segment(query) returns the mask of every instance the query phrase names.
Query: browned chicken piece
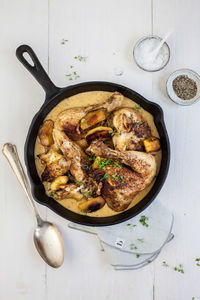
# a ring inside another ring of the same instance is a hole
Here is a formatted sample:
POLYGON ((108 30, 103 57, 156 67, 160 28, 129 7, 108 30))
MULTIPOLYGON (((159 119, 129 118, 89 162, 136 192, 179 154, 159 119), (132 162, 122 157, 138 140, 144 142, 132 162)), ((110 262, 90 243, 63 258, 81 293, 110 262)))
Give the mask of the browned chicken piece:
POLYGON ((150 154, 145 153, 136 151, 118 151, 108 148, 103 142, 99 141, 94 141, 86 151, 94 155, 110 159, 117 159, 131 168, 131 169, 124 166, 122 167, 115 167, 111 164, 112 165, 107 166, 106 170, 98 169, 93 172, 93 177, 98 181, 103 181, 102 194, 103 197, 111 208, 116 211, 122 211, 126 209, 129 205, 137 193, 142 190, 150 184, 154 178, 156 174, 156 164, 154 156, 150 154))
POLYGON ((62 155, 55 151, 51 149, 46 153, 38 155, 42 163, 46 165, 44 170, 41 176, 43 182, 44 181, 51 181, 55 178, 63 175, 69 170, 71 162, 66 160, 63 155, 62 155))
POLYGON ((143 118, 139 112, 134 109, 130 108, 121 108, 113 113, 113 115, 111 119, 111 123, 114 128, 113 142, 115 149, 120 150, 134 150, 143 151, 143 140, 151 136, 151 130, 147 122, 143 118))
POLYGON ((45 120, 42 125, 39 131, 39 136, 38 134, 40 141, 40 142, 43 146, 48 147, 49 147, 54 144, 53 140, 52 133, 54 125, 54 123, 53 121, 49 119, 50 120, 45 120))
POLYGON ((65 133, 57 129, 54 129, 53 132, 54 141, 62 152, 66 160, 71 162, 70 167, 70 171, 74 178, 78 181, 83 181, 86 177, 86 173, 84 170, 83 165, 87 159, 87 157, 84 152, 83 152, 79 146, 69 139, 65 133))
POLYGON ((86 198, 93 195, 96 195, 97 189, 98 191, 98 186, 96 182, 90 177, 88 175, 85 168, 88 164, 88 158, 87 156, 79 146, 74 142, 69 139, 64 132, 54 129, 53 134, 55 142, 59 148, 62 152, 66 160, 71 162, 70 165, 69 171, 70 171, 74 179, 76 184, 81 187, 80 191, 86 198))
POLYGON ((82 139, 84 135, 84 131, 92 128, 98 124, 101 124, 105 121, 107 113, 109 113, 117 108, 121 106, 124 96, 116 91, 107 101, 101 104, 92 105, 87 107, 77 107, 65 110, 59 114, 57 119, 55 123, 55 128, 65 132, 70 139, 77 140, 82 139))
POLYGON ((70 183, 64 186, 58 191, 54 193, 54 198, 57 200, 69 199, 72 198, 78 201, 84 200, 85 198, 83 194, 81 192, 81 187, 73 183, 70 183))

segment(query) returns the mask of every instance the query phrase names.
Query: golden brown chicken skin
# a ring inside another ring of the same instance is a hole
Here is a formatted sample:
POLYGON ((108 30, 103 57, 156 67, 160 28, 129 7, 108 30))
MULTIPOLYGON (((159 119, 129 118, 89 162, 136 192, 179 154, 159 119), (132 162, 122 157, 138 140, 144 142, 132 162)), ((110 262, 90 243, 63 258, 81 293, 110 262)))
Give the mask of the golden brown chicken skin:
POLYGON ((104 144, 103 142, 99 141, 94 141, 86 151, 96 156, 117 160, 126 165, 127 167, 123 165, 118 166, 114 163, 111 163, 106 169, 95 170, 93 175, 96 180, 103 181, 103 186, 101 190, 103 198, 104 198, 109 206, 114 210, 119 212, 125 210, 129 205, 137 193, 147 187, 152 181, 156 174, 156 164, 154 156, 150 154, 145 153, 136 151, 126 151, 122 152, 111 149, 104 144))

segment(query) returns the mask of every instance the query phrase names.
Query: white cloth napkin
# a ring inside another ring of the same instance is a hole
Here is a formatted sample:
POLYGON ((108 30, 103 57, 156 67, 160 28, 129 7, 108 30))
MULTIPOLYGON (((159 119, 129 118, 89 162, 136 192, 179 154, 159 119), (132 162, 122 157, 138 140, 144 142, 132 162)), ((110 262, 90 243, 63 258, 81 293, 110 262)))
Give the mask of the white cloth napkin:
POLYGON ((67 225, 71 228, 80 230, 97 235, 100 241, 101 250, 104 250, 111 264, 116 270, 129 269, 136 269, 144 266, 154 260, 159 254, 163 246, 173 238, 173 234, 171 234, 173 223, 173 214, 156 199, 150 206, 137 216, 122 223, 116 225, 101 227, 93 227, 70 223, 67 225))

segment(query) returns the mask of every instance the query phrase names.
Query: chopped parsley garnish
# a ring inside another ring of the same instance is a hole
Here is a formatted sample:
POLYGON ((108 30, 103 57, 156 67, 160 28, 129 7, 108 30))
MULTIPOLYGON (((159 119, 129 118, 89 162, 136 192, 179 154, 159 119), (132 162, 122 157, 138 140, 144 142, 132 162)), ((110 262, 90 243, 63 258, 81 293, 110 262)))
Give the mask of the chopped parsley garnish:
POLYGON ((70 68, 73 68, 75 66, 71 65, 70 64, 70 68))
POLYGON ((138 254, 136 254, 136 258, 139 258, 141 256, 138 254))
POLYGON ((150 225, 145 222, 149 219, 149 218, 143 215, 143 217, 142 215, 139 221, 143 226, 147 227, 150 225))
POLYGON ((103 181, 105 179, 109 178, 111 176, 109 174, 105 173, 103 177, 102 176, 101 181, 103 181))
POLYGON ((81 62, 84 61, 84 63, 87 59, 88 58, 83 56, 77 55, 79 56, 76 56, 73 58, 81 62))
POLYGON ((114 163, 114 168, 118 168, 116 167, 121 168, 124 167, 116 161, 114 163))
POLYGON ((117 130, 113 130, 115 131, 109 131, 108 133, 112 136, 117 135, 115 136, 119 137, 119 134, 117 130))
POLYGON ((144 238, 138 238, 137 240, 142 243, 144 242, 144 238))
POLYGON ((139 104, 132 107, 134 108, 132 109, 139 110, 141 109, 141 106, 139 104))
POLYGON ((61 42, 62 45, 63 43, 63 45, 67 42, 69 41, 63 38, 61 42))
POLYGON ((90 154, 89 152, 88 157, 89 155, 88 160, 90 161, 94 161, 95 160, 95 156, 90 154))
POLYGON ((151 138, 151 141, 155 141, 157 139, 155 138, 151 138))
POLYGON ((200 258, 196 258, 195 261, 196 261, 196 265, 199 266, 200 266, 200 258))
POLYGON ((174 270, 183 274, 184 274, 183 265, 181 264, 180 263, 178 267, 174 267, 174 270))
POLYGON ((98 164, 98 168, 102 169, 106 169, 106 166, 111 165, 113 163, 113 159, 108 159, 100 158, 100 157, 96 159, 96 163, 98 164))
POLYGON ((134 224, 132 224, 128 223, 127 226, 128 227, 132 230, 133 229, 137 226, 134 224))
POLYGON ((87 124, 87 120, 86 119, 82 119, 81 122, 81 124, 86 125, 87 124))
POLYGON ((86 171, 91 171, 92 170, 92 166, 87 164, 86 165, 85 163, 84 168, 86 171))
POLYGON ((122 176, 119 176, 121 180, 121 183, 124 183, 124 176, 120 175, 122 176))
POLYGON ((119 180, 120 177, 119 177, 117 172, 114 172, 116 173, 112 176, 112 180, 116 181, 119 180))
MULTIPOLYGON (((70 80, 74 80, 72 79, 76 80, 81 77, 76 73, 78 72, 75 71, 74 72, 64 75, 70 78, 68 79, 70 80)), ((73 68, 73 66, 70 66, 70 68, 73 68)))
POLYGON ((148 259, 148 263, 151 263, 153 261, 149 260, 148 259))
POLYGON ((91 195, 90 192, 87 192, 84 187, 83 189, 82 187, 81 192, 84 196, 88 196, 89 197, 91 195))
POLYGON ((138 249, 136 245, 133 243, 131 243, 130 246, 130 250, 137 250, 138 249))
POLYGON ((145 139, 147 135, 145 133, 142 137, 145 139))
POLYGON ((55 194, 55 192, 50 192, 50 194, 49 195, 53 197, 55 194))
POLYGON ((163 261, 162 264, 162 266, 166 267, 170 267, 169 266, 166 262, 167 261, 163 261))
POLYGON ((84 183, 80 181, 76 181, 76 184, 80 186, 84 186, 84 183))
POLYGON ((125 144, 125 151, 126 149, 129 145, 127 141, 125 144))

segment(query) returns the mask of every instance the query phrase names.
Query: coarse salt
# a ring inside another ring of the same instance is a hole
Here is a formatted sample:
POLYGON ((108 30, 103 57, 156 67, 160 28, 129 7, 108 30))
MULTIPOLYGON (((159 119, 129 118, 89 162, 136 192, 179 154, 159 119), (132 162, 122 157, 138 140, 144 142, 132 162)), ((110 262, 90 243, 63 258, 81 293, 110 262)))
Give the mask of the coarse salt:
POLYGON ((164 43, 160 49, 159 48, 161 41, 156 38, 147 38, 142 41, 136 46, 134 51, 135 59, 138 65, 142 68, 148 71, 155 71, 160 69, 165 66, 169 58, 169 50, 166 44, 164 43))

